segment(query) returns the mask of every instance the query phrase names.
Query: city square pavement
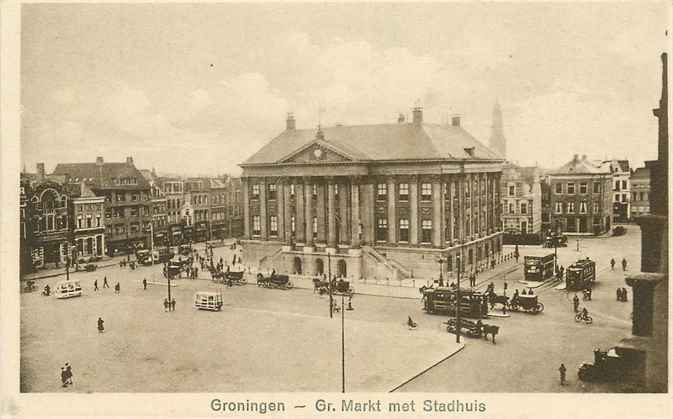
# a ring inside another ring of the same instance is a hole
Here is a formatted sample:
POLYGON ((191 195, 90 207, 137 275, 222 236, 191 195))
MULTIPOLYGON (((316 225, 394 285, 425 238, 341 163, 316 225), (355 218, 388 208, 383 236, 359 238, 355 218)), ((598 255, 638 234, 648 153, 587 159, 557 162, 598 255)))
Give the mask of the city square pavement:
MULTIPOLYGON (((167 291, 158 266, 134 269, 111 267, 90 273, 79 272, 71 277, 82 282, 85 296, 68 300, 43 297, 37 292, 21 294, 21 391, 170 391, 341 391, 340 313, 329 319, 328 299, 305 289, 280 290, 264 289, 251 285, 225 288, 206 279, 175 281, 176 313, 165 313, 162 303, 167 291), (221 312, 196 311, 191 307, 194 291, 223 289, 225 306, 221 312), (60 366, 69 361, 74 367, 74 388, 60 388, 60 366), (121 293, 115 296, 113 288, 93 292, 93 280, 101 286, 104 275, 112 287, 120 281, 121 293), (106 333, 98 334, 95 321, 100 315, 105 321, 106 333), (146 292, 142 290, 142 277, 153 283, 146 292)), ((636 226, 628 226, 627 236, 581 239, 579 253, 574 240, 558 251, 560 263, 566 266, 578 258, 590 257, 597 262, 598 276, 593 301, 583 303, 595 319, 592 325, 577 324, 573 319, 572 294, 544 285, 536 290, 546 309, 540 314, 513 313, 507 318, 490 318, 487 322, 501 326, 495 345, 482 339, 463 338, 464 350, 454 344, 455 336, 447 334, 442 324, 446 317, 424 314, 419 298, 395 298, 357 294, 353 299, 354 311, 346 311, 346 355, 347 391, 389 391, 453 353, 449 358, 400 387, 397 391, 486 392, 576 392, 621 391, 627 389, 619 385, 581 383, 575 376, 579 363, 592 360, 594 348, 608 349, 630 333, 631 294, 628 303, 616 302, 615 288, 626 286, 619 262, 626 256, 631 271, 639 268, 640 231, 636 226), (568 369, 568 385, 560 387, 557 369, 562 361, 568 369), (404 323, 410 315, 420 326, 411 332, 404 323), (608 267, 611 256, 618 262, 614 272, 608 267)), ((499 294, 507 281, 510 292, 521 287, 522 267, 514 265, 490 277, 485 272, 477 279, 480 289, 493 280, 499 294)), ((549 253, 550 249, 520 246, 520 255, 549 253)), ((229 248, 215 249, 216 259, 232 260, 229 248)), ((48 283, 53 286, 60 277, 37 280, 38 290, 48 283)))

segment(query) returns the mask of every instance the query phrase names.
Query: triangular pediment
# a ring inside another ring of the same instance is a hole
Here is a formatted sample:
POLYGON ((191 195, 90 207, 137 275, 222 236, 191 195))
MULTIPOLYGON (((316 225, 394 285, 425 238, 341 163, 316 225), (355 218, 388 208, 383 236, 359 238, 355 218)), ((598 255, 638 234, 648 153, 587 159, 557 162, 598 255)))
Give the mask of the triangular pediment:
POLYGON ((326 163, 350 161, 355 160, 345 152, 339 149, 333 145, 321 140, 316 140, 290 153, 278 161, 285 163, 326 163))

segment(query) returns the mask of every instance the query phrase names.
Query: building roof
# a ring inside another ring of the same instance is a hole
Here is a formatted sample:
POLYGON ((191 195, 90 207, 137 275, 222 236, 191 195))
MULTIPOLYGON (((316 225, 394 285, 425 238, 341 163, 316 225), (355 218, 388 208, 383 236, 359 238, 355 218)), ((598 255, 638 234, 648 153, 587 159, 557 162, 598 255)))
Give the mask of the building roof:
POLYGON ((587 159, 586 154, 580 158, 578 155, 574 155, 573 159, 559 168, 553 170, 548 174, 552 176, 557 175, 592 175, 611 174, 608 170, 597 166, 587 159))
POLYGON ((611 172, 630 172, 630 166, 628 160, 618 160, 614 159, 612 160, 606 160, 602 162, 602 165, 607 167, 611 172))
POLYGON ((641 168, 637 168, 631 176, 631 179, 649 179, 650 177, 650 169, 647 167, 639 167, 641 168))
POLYGON ((433 159, 503 159, 500 155, 482 144, 460 126, 417 123, 406 123, 325 127, 320 129, 322 136, 317 129, 288 129, 270 141, 241 165, 267 164, 280 162, 317 142, 331 149, 351 161, 400 160, 433 159), (473 149, 470 154, 466 149, 473 149))
MULTIPOLYGON (((93 192, 84 182, 80 181, 81 182, 65 183, 64 187, 69 196, 73 198, 92 198, 97 196, 93 192)), ((101 199, 103 198, 101 195, 101 199)))
POLYGON ((131 163, 119 163, 115 162, 111 163, 78 163, 58 164, 54 170, 53 174, 68 176, 69 182, 76 181, 74 182, 84 181, 90 188, 97 189, 102 189, 106 188, 115 189, 148 189, 150 186, 143 174, 131 163), (136 178, 136 184, 128 185, 113 181, 122 178, 136 178))

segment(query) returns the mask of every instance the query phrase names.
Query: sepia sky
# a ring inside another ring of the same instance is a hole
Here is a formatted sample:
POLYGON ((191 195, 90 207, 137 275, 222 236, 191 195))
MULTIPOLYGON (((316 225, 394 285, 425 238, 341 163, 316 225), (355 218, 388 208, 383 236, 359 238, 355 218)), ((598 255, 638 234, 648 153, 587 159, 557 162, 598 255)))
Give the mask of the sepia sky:
POLYGON ((191 174, 239 173, 238 164, 284 129, 286 112, 294 111, 299 129, 332 124, 393 123, 400 112, 407 114, 417 101, 425 108, 425 121, 441 123, 450 114, 461 113, 464 127, 486 145, 489 140, 492 108, 497 99, 503 108, 509 158, 522 164, 560 165, 577 153, 594 158, 627 158, 638 165, 656 157, 657 125, 650 109, 657 107, 661 88, 660 52, 669 49, 670 9, 666 2, 573 4, 275 4, 71 4, 24 4, 22 15, 22 162, 33 172, 36 162, 45 162, 49 172, 60 162, 93 162, 98 155, 109 161, 122 161, 131 154, 139 168, 155 168, 160 172, 191 174))

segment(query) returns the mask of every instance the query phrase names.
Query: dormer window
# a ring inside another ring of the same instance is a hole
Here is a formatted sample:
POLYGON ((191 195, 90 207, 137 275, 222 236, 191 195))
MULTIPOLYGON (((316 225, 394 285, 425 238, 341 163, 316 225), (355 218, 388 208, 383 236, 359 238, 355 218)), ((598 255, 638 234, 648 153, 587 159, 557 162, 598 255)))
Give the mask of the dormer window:
POLYGON ((474 157, 474 153, 475 147, 467 147, 465 148, 464 149, 465 153, 470 157, 474 157))

